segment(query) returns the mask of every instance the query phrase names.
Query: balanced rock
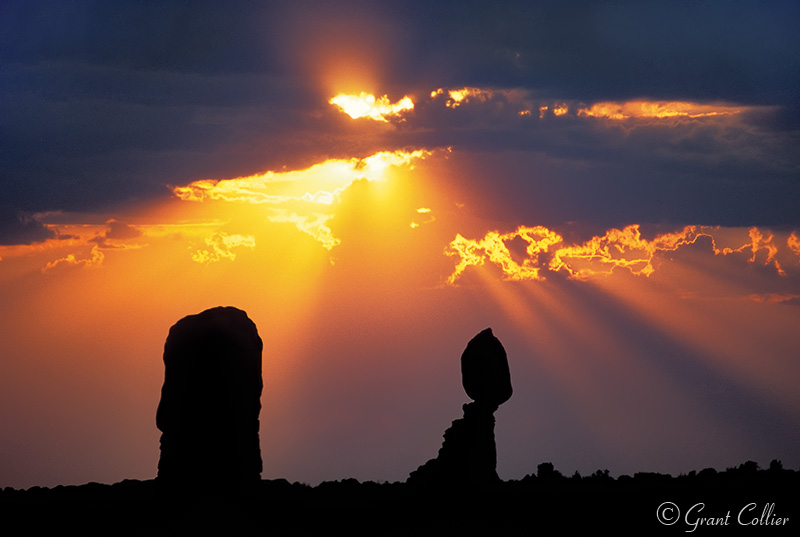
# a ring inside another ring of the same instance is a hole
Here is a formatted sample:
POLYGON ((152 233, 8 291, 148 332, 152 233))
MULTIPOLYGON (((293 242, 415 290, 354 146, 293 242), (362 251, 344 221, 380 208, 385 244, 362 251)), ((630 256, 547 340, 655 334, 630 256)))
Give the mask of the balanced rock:
POLYGON ((495 419, 493 415, 499 405, 511 398, 512 390, 506 353, 501 343, 492 333, 489 327, 470 340, 461 358, 462 383, 467 394, 474 401, 463 405, 463 417, 454 421, 444 434, 444 441, 436 458, 428 461, 410 474, 407 483, 456 487, 466 485, 480 485, 500 481, 496 471, 496 449, 494 433, 495 419))
POLYGON ((263 386, 262 373, 262 342, 255 325, 244 311, 231 307, 217 307, 181 319, 170 329, 164 350, 165 377, 156 417, 156 425, 162 432, 158 476, 161 481, 182 484, 208 483, 214 485, 251 483, 259 480, 262 468, 259 435, 260 398, 263 386))
POLYGON ((512 394, 512 390, 509 367, 506 352, 499 340, 493 334, 491 328, 487 328, 470 340, 461 357, 462 384, 468 396, 475 401, 497 407, 508 400, 512 394))

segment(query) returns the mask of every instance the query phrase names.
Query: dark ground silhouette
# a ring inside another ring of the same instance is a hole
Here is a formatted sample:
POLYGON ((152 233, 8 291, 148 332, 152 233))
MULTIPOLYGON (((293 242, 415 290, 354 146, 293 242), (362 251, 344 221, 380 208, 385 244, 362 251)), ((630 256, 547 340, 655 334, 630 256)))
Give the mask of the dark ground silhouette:
POLYGON ((323 483, 315 487, 283 480, 264 480, 246 492, 210 487, 177 495, 156 480, 123 482, 112 485, 90 484, 49 489, 34 487, 27 490, 3 489, 0 493, 0 533, 11 535, 53 535, 76 529, 80 535, 170 535, 209 534, 232 535, 351 535, 444 536, 561 535, 608 530, 611 535, 685 535, 698 521, 694 535, 727 535, 776 536, 797 535, 800 521, 800 472, 781 468, 776 461, 766 471, 749 462, 720 472, 710 469, 678 476, 648 473, 613 478, 604 470, 588 476, 565 477, 548 463, 539 464, 538 471, 518 480, 501 481, 481 486, 417 486, 407 483, 361 483, 352 479, 323 483), (681 511, 673 526, 660 523, 657 513, 660 506, 664 518, 675 514, 663 506, 669 501, 681 511), (727 526, 698 522, 700 518, 723 519, 729 513, 727 526), (774 525, 788 517, 787 524, 774 525))
POLYGON ((82 535, 359 535, 434 536, 563 535, 601 531, 614 535, 708 535, 800 535, 800 473, 773 461, 765 471, 752 461, 721 472, 709 469, 678 476, 644 473, 614 478, 605 469, 588 476, 565 477, 549 463, 538 464, 537 471, 519 480, 502 481, 497 477, 493 412, 512 395, 506 352, 488 328, 470 341, 461 358, 463 386, 474 402, 464 405, 464 418, 454 421, 436 458, 419 467, 405 483, 361 483, 351 478, 312 487, 282 479, 261 481, 258 416, 260 410, 262 341, 245 313, 234 308, 216 308, 180 320, 170 331, 164 350, 165 380, 156 420, 162 434, 158 478, 144 481, 128 480, 112 485, 92 483, 79 486, 0 490, 0 535, 51 535, 71 533, 82 535))

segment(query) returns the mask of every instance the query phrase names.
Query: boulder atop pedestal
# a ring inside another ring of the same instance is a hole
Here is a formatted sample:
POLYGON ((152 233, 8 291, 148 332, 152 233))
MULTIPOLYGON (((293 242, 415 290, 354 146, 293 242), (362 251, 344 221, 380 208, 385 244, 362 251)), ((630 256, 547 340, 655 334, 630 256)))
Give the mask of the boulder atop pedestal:
POLYGON ((157 426, 162 432, 158 476, 160 480, 181 484, 207 483, 212 485, 245 483, 259 480, 262 468, 259 435, 260 398, 263 386, 262 375, 262 342, 255 325, 244 311, 231 307, 218 307, 181 319, 170 329, 164 350, 165 377, 156 417, 157 426))
POLYGON ((426 462, 410 474, 407 482, 413 485, 428 485, 448 487, 481 486, 498 482, 499 478, 496 471, 496 448, 494 434, 495 419, 493 414, 499 406, 511 397, 512 391, 507 355, 501 343, 488 327, 470 340, 461 357, 462 383, 466 392, 474 401, 463 405, 463 418, 455 420, 444 434, 444 440, 437 457, 426 462))
POLYGON ((461 357, 462 384, 468 396, 477 402, 497 407, 508 400, 512 394, 512 390, 509 367, 506 352, 500 341, 493 334, 491 328, 487 328, 470 340, 461 357))

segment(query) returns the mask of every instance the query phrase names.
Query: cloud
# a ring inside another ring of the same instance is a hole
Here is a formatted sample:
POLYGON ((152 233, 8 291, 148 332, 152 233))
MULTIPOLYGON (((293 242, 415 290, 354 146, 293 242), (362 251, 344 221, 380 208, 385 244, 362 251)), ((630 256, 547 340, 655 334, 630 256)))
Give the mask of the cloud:
POLYGON ((425 157, 431 153, 422 149, 413 151, 382 151, 364 158, 330 159, 305 169, 275 172, 271 171, 245 177, 230 179, 207 179, 195 181, 186 186, 177 186, 172 188, 174 194, 182 200, 196 202, 207 200, 279 205, 288 202, 305 202, 326 205, 331 205, 341 191, 358 179, 366 179, 372 181, 383 180, 386 168, 410 165, 415 160, 425 157))
POLYGON ((503 210, 516 220, 529 218, 533 206, 545 226, 576 220, 596 223, 599 227, 623 226, 632 221, 676 223, 698 222, 730 226, 787 226, 800 224, 796 207, 800 200, 800 185, 794 180, 798 163, 796 146, 800 139, 796 133, 772 131, 766 118, 779 112, 774 108, 730 102, 636 100, 591 102, 544 97, 524 88, 471 88, 463 95, 474 94, 481 98, 464 97, 457 107, 447 105, 449 89, 434 90, 432 98, 422 99, 398 136, 424 139, 427 147, 452 147, 455 159, 468 161, 459 171, 465 188, 481 193, 486 203, 503 204, 503 210))
MULTIPOLYGON (((788 134, 798 123, 794 98, 799 82, 795 4, 781 2, 768 9, 715 2, 673 8, 652 4, 624 3, 611 5, 583 2, 552 5, 505 1, 491 6, 468 2, 410 2, 404 11, 380 2, 351 9, 315 4, 313 9, 284 2, 263 6, 247 3, 223 10, 209 1, 191 6, 135 2, 123 6, 93 2, 81 6, 47 1, 34 7, 21 3, 3 4, 1 20, 0 149, 3 189, 11 205, 29 210, 97 210, 131 199, 150 199, 169 194, 164 184, 186 184, 201 177, 232 177, 260 169, 273 169, 391 148, 449 146, 470 151, 520 149, 562 159, 567 155, 593 162, 602 153, 618 167, 630 164, 630 175, 654 177, 636 166, 666 146, 650 139, 640 147, 612 148, 618 134, 596 135, 597 126, 574 123, 574 111, 603 102, 731 102, 739 106, 768 105, 792 109, 779 115, 788 134), (327 104, 331 96, 341 92, 410 97, 415 113, 399 116, 416 125, 397 125, 396 132, 375 134, 376 125, 345 126, 327 104), (453 113, 447 119, 425 100, 434 88, 444 88, 435 104, 453 113), (566 119, 555 129, 535 124, 544 106, 544 119, 566 119), (512 101, 509 88, 527 95, 530 103, 512 101), (559 117, 564 104, 573 112, 559 117), (500 116, 509 123, 493 123, 500 116)), ((776 153, 776 135, 762 121, 758 138, 731 131, 733 155, 763 154, 754 164, 787 162, 783 169, 796 170, 796 137, 776 153)), ((737 174, 734 183, 754 170, 731 160, 726 169, 694 167, 701 183, 708 174, 737 174)), ((738 201, 752 197, 750 190, 729 194, 738 201)), ((508 182, 523 183, 525 178, 509 177, 508 182)), ((792 182, 785 174, 775 180, 792 182)))
POLYGON ((642 101, 619 102, 604 102, 596 103, 588 107, 578 109, 577 114, 580 116, 621 120, 635 118, 698 118, 714 116, 740 114, 748 108, 741 106, 732 106, 717 104, 707 104, 688 102, 642 101))
POLYGON ((88 240, 95 243, 102 248, 123 248, 140 247, 140 245, 133 245, 127 244, 123 241, 140 237, 143 233, 138 227, 127 224, 114 219, 110 219, 105 223, 108 227, 106 231, 88 240))
POLYGON ((445 91, 442 87, 432 91, 430 95, 431 99, 435 99, 446 93, 447 98, 444 105, 449 108, 457 108, 462 105, 476 100, 480 102, 485 102, 492 98, 493 94, 492 91, 474 87, 462 87, 464 88, 452 89, 445 91))
MULTIPOLYGON (((544 98, 530 88, 518 87, 494 87, 488 89, 473 87, 467 87, 447 89, 439 88, 430 93, 430 103, 434 104, 442 102, 446 108, 454 110, 469 103, 474 118, 486 117, 489 111, 495 121, 505 121, 512 125, 520 125, 516 120, 521 116, 536 119, 532 111, 536 110, 539 121, 550 117, 561 118, 601 118, 617 120, 678 119, 694 119, 752 113, 757 110, 764 112, 772 109, 768 107, 759 107, 718 102, 714 103, 704 102, 649 100, 642 99, 616 102, 606 101, 587 104, 585 100, 544 98), (482 115, 477 114, 477 110, 483 110, 482 115)), ((552 127, 556 123, 547 123, 552 127)))
POLYGON ((58 238, 57 232, 53 229, 39 220, 37 216, 26 212, 5 207, 0 207, 0 245, 18 245, 35 243, 58 238))
POLYGON ((764 293, 762 294, 750 294, 747 298, 755 302, 762 303, 778 303, 786 305, 800 306, 800 294, 790 294, 768 293, 764 293))
POLYGON ((22 3, 0 5, 0 114, 5 119, 0 127, 0 185, 9 204, 31 211, 101 211, 123 202, 168 196, 164 186, 212 174, 236 174, 241 169, 259 169, 270 164, 280 166, 295 159, 299 151, 275 135, 287 125, 301 125, 313 99, 306 84, 279 76, 263 31, 278 24, 257 5, 219 12, 215 3, 201 2, 190 7, 173 5, 151 6, 138 2, 114 6, 90 1, 80 6, 46 0, 35 9, 22 3), (243 150, 243 143, 253 143, 249 151, 243 150))
POLYGON ((142 235, 142 232, 137 227, 129 225, 114 219, 111 219, 106 222, 109 228, 105 235, 106 238, 111 239, 129 239, 138 237, 142 235))
POLYGON ((238 9, 220 10, 215 2, 199 1, 190 6, 175 4, 150 5, 140 2, 112 5, 101 2, 89 2, 77 6, 51 0, 44 0, 37 8, 24 3, 3 5, 3 49, 18 61, 34 62, 38 60, 57 61, 82 61, 90 64, 113 65, 119 68, 149 68, 167 71, 205 72, 212 71, 235 72, 270 67, 269 50, 259 46, 263 41, 262 32, 278 25, 277 21, 270 20, 260 7, 251 4, 238 9), (237 40, 228 39, 234 33, 237 40))
POLYGON ((100 266, 103 262, 105 257, 103 253, 97 245, 92 247, 89 257, 81 258, 77 258, 75 254, 69 254, 64 257, 48 263, 42 269, 42 273, 50 273, 78 267, 87 268, 100 266))
POLYGON ((800 262, 800 238, 796 232, 792 232, 790 236, 788 237, 787 242, 788 247, 798 256, 798 262, 800 262))
POLYGON ((422 225, 434 222, 436 219, 432 212, 431 208, 425 207, 421 207, 416 210, 417 214, 421 216, 427 216, 424 220, 419 221, 419 222, 415 220, 411 222, 410 227, 414 229, 418 228, 422 225))
POLYGON ((611 275, 614 270, 626 270, 636 276, 651 276, 655 271, 654 261, 657 255, 695 244, 701 238, 710 239, 711 251, 719 257, 750 252, 749 262, 773 267, 778 275, 785 276, 785 272, 777 258, 778 248, 773 234, 754 227, 747 231, 748 240, 739 239, 732 247, 721 243, 731 241, 731 233, 718 227, 688 226, 678 231, 657 235, 651 241, 644 238, 637 223, 621 229, 609 229, 603 236, 595 236, 580 244, 568 244, 561 235, 543 226, 520 226, 515 231, 502 234, 495 231, 488 232, 482 239, 470 240, 458 233, 445 252, 459 260, 447 282, 454 285, 469 266, 482 266, 488 261, 499 267, 505 280, 543 280, 546 273, 564 272, 569 278, 581 280, 611 275), (511 244, 520 239, 524 245, 524 253, 512 254, 511 244))
POLYGON ((452 61, 440 66, 440 75, 449 78, 439 84, 467 83, 480 87, 491 84, 537 88, 542 95, 590 101, 626 99, 645 96, 656 99, 671 100, 682 94, 692 100, 730 99, 751 104, 775 104, 776 99, 791 100, 790 81, 798 81, 796 50, 798 39, 791 29, 798 19, 798 8, 790 2, 779 3, 768 10, 757 4, 733 6, 720 1, 674 7, 667 4, 627 2, 615 3, 569 2, 558 4, 519 2, 498 2, 491 6, 467 1, 454 10, 451 5, 437 3, 441 22, 435 44, 425 43, 439 53, 430 62, 443 57, 452 61))
POLYGON ((292 223, 302 232, 311 235, 329 251, 340 242, 334 235, 326 223, 334 214, 341 194, 357 180, 376 181, 386 181, 388 171, 394 168, 410 168, 416 160, 427 158, 432 152, 422 149, 411 151, 382 151, 363 158, 331 159, 313 165, 305 169, 265 173, 231 179, 208 179, 195 181, 186 186, 178 186, 171 188, 177 198, 189 202, 211 201, 232 204, 242 203, 268 206, 263 216, 268 221, 280 223, 292 223))
POLYGON ((229 235, 223 232, 218 232, 205 239, 205 244, 209 247, 206 249, 198 249, 191 256, 193 261, 202 264, 212 263, 224 259, 235 260, 236 255, 231 249, 244 247, 253 249, 255 246, 255 237, 248 235, 241 235, 237 234, 229 235))
POLYGON ((289 223, 293 224, 301 231, 309 235, 321 244, 325 249, 330 250, 341 242, 340 239, 334 236, 331 229, 327 224, 333 215, 328 214, 316 213, 301 215, 294 213, 281 213, 267 216, 270 222, 283 223, 289 223))

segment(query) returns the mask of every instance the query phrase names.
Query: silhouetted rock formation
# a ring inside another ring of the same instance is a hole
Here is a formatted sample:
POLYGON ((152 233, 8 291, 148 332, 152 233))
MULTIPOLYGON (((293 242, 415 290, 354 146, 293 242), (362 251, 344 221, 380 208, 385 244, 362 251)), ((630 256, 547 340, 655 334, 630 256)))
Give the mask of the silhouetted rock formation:
POLYGON ((506 352, 501 343, 493 334, 491 328, 487 328, 474 337, 468 344, 461 357, 462 384, 468 396, 475 401, 487 405, 497 407, 507 401, 512 396, 512 389, 506 352))
POLYGON ((474 401, 463 405, 464 417, 454 421, 444 434, 444 441, 436 459, 431 459, 409 475, 408 482, 414 484, 430 484, 453 485, 490 483, 500 481, 496 471, 496 449, 494 435, 494 411, 512 396, 512 389, 506 352, 500 342, 492 333, 489 327, 474 337, 468 344, 461 357, 462 383, 466 392, 474 401))
POLYGON ((260 396, 263 388, 261 358, 263 345, 255 325, 244 311, 231 307, 218 307, 181 319, 171 328, 164 349, 165 378, 156 418, 157 427, 162 431, 158 476, 160 481, 183 485, 202 483, 212 485, 229 485, 253 483, 259 481, 262 468, 259 437, 260 396))

